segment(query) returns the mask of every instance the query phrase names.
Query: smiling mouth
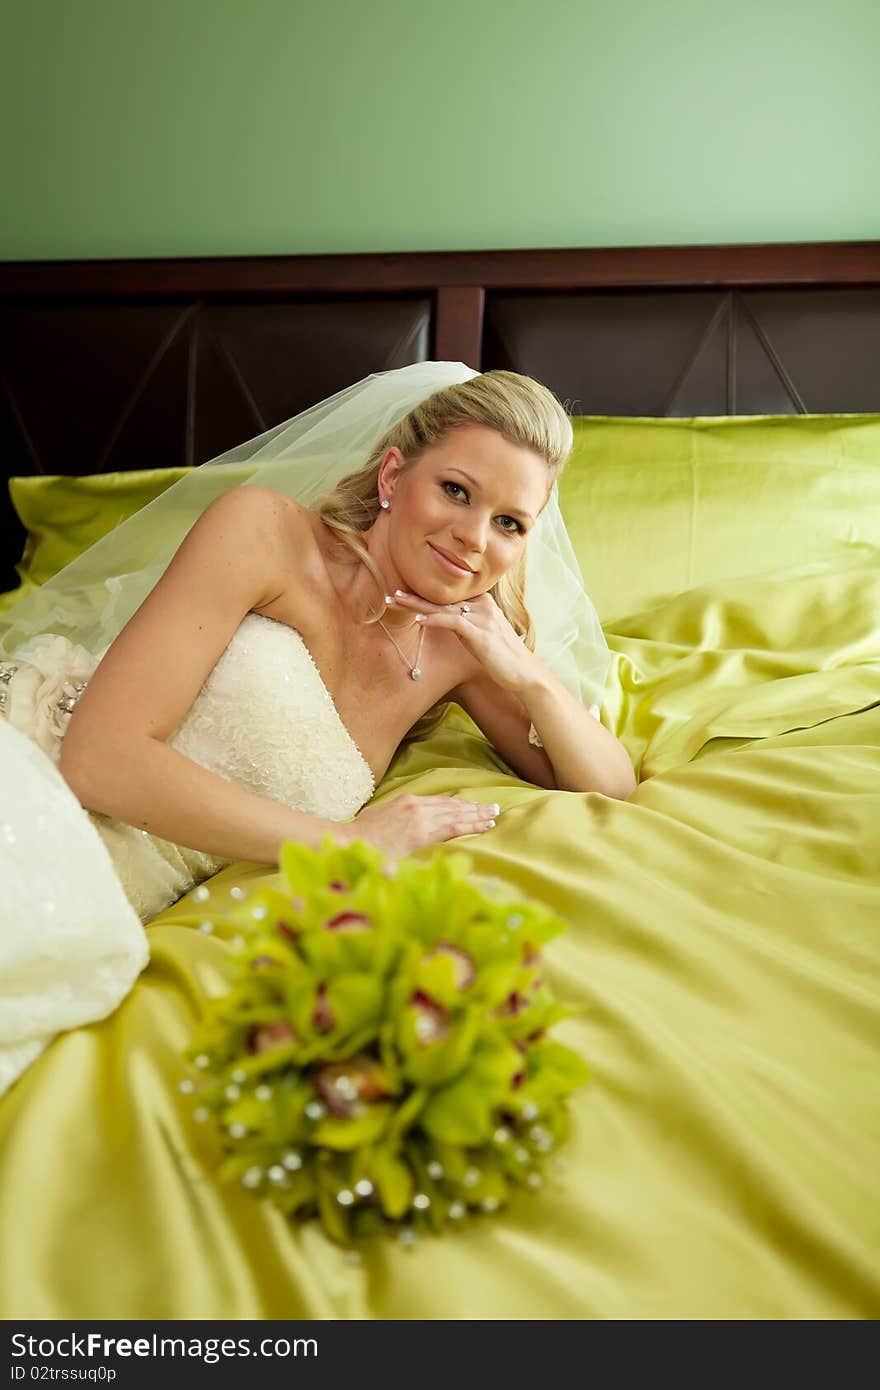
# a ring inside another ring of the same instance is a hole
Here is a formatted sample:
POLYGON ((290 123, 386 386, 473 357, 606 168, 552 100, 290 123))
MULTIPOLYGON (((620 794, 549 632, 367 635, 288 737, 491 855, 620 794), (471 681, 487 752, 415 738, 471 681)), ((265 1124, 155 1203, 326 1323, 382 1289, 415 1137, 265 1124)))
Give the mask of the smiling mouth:
POLYGON ((453 561, 437 548, 428 542, 429 547, 437 558, 440 564, 452 571, 456 572, 463 575, 473 575, 474 572, 468 567, 453 561))

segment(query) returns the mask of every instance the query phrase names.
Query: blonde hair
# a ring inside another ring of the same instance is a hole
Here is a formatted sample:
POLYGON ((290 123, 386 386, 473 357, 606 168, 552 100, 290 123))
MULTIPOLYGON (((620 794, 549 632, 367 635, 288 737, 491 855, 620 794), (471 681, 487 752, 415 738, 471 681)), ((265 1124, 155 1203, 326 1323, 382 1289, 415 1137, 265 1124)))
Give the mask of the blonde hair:
MULTIPOLYGON (((378 623, 386 611, 384 580, 361 537, 379 516, 378 471, 388 449, 397 447, 405 461, 398 477, 415 466, 428 451, 442 443, 457 427, 476 423, 498 431, 511 445, 528 448, 547 464, 547 499, 573 448, 573 428, 564 408, 548 388, 528 376, 504 370, 493 370, 441 389, 425 399, 386 432, 372 449, 364 465, 310 505, 328 528, 365 566, 376 582, 379 598, 378 610, 365 620, 366 624, 378 623)), ((527 648, 534 651, 534 627, 525 603, 526 549, 489 591, 527 648)), ((440 702, 427 711, 410 729, 404 742, 424 737, 438 726, 447 710, 447 702, 440 702)))

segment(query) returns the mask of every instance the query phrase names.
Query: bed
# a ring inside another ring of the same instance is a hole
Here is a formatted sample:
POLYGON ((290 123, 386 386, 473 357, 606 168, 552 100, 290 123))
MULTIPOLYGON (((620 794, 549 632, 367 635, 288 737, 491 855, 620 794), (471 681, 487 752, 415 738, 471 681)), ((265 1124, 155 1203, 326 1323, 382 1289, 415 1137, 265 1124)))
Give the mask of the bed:
MULTIPOLYGON (((180 1083, 183 1053, 206 998, 222 989, 227 934, 195 931, 190 894, 147 925, 151 962, 110 1018, 62 1033, 0 1101, 0 1312, 5 1319, 752 1319, 876 1318, 880 1312, 880 1087, 880 243, 0 265, 4 440, 3 607, 190 467, 368 373, 433 356, 528 372, 550 385, 575 418, 576 449, 559 485, 562 510, 614 657, 601 715, 630 751, 640 783, 628 801, 533 787, 516 777, 459 706, 427 740, 403 745, 376 794, 471 794, 503 806, 496 830, 464 842, 479 873, 547 903, 568 925, 546 950, 555 993, 582 1008, 555 1031, 587 1060, 592 1079, 571 1101, 571 1133, 543 1193, 518 1195, 501 1214, 411 1248, 377 1237, 355 1263, 312 1222, 299 1228, 242 1188, 221 1185, 180 1083), (66 415, 64 454, 53 431, 66 415)), ((212 887, 277 880, 263 865, 231 864, 212 887)))

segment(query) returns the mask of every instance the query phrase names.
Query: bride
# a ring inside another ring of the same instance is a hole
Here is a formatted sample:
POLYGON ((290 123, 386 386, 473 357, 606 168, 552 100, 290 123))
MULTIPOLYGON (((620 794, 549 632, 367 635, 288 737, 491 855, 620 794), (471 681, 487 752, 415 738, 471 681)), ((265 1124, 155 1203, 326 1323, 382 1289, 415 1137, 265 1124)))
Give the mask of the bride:
MULTIPOLYGON (((0 715, 45 754, 44 775, 59 774, 108 851, 115 877, 142 924, 232 860, 277 864, 282 843, 367 840, 392 856, 493 828, 501 808, 462 797, 405 795, 368 805, 401 743, 436 727, 449 700, 464 708, 517 775, 538 786, 627 798, 637 783, 624 746, 599 721, 599 704, 610 655, 559 514, 554 483, 572 448, 572 425, 553 393, 529 377, 501 370, 478 374, 459 363, 423 363, 373 376, 187 476, 9 612, 0 661, 0 715), (233 485, 242 461, 250 476, 233 485)), ((44 876, 48 846, 28 877, 19 860, 4 935, 9 940, 16 912, 34 912, 34 884, 44 876)), ((23 791, 11 804, 20 822, 28 803, 23 791)))

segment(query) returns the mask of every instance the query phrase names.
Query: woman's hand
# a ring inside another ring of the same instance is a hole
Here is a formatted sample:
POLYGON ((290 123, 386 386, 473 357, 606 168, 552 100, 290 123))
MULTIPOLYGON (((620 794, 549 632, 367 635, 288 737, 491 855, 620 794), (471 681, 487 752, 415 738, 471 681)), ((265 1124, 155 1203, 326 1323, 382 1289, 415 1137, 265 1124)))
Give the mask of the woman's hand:
POLYGON ((452 796, 404 794, 387 802, 368 806, 356 815, 352 821, 334 825, 331 833, 338 843, 348 844, 358 840, 365 840, 396 859, 429 845, 466 835, 481 833, 494 827, 500 809, 497 803, 483 804, 452 796))
POLYGON ((415 596, 396 590, 393 602, 395 607, 415 609, 426 626, 449 628, 501 688, 517 692, 535 678, 537 658, 527 649, 490 593, 484 593, 468 600, 446 605, 434 604, 419 596, 415 596))

